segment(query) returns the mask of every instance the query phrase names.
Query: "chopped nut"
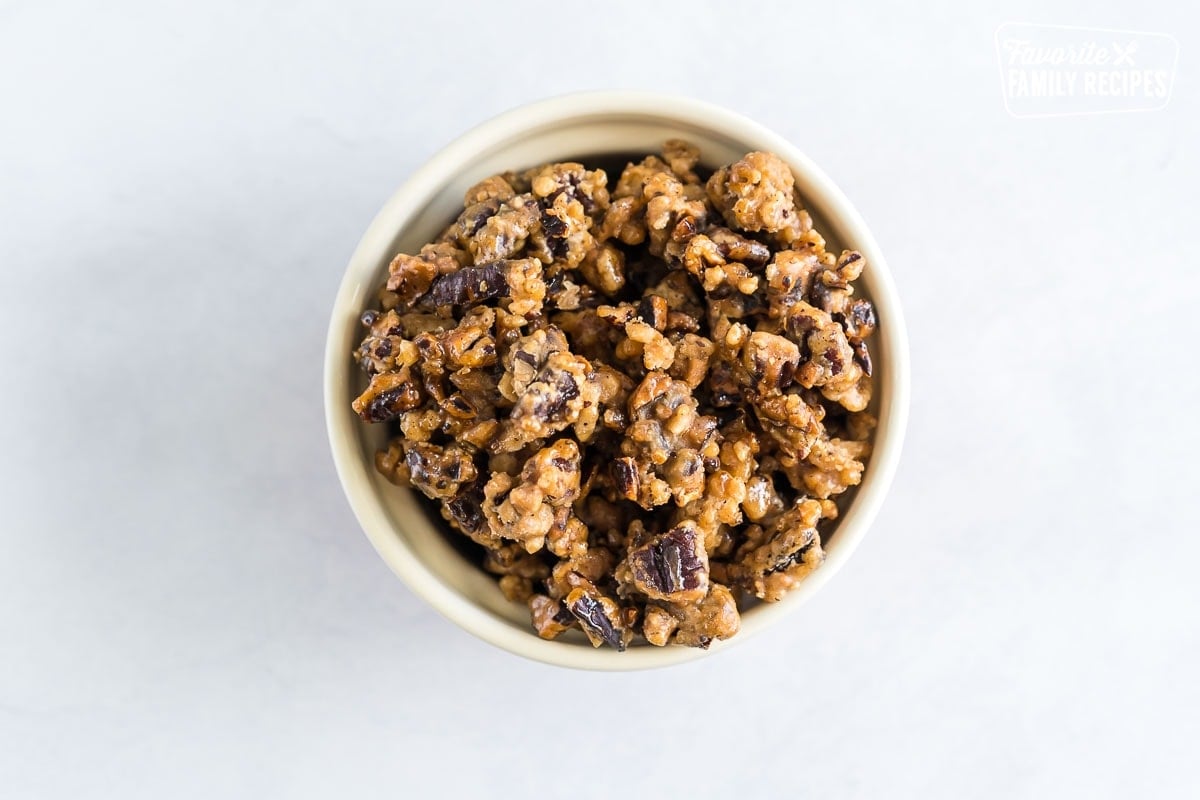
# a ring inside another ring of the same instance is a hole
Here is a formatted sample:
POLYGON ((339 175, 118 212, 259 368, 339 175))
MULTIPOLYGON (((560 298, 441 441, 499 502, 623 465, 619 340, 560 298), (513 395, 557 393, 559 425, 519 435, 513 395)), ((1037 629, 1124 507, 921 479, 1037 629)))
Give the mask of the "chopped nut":
POLYGON ((791 509, 779 517, 767 532, 758 526, 752 526, 746 542, 739 554, 734 572, 742 588, 760 599, 770 602, 778 601, 794 586, 820 565, 825 558, 815 526, 821 515, 821 503, 813 500, 801 500, 791 509))
POLYGON ((788 166, 773 153, 753 152, 731 165, 717 170, 706 184, 709 198, 731 227, 747 231, 777 231, 786 227, 797 213, 793 199, 794 178, 788 166))
POLYGON ((622 623, 619 607, 613 600, 597 592, 581 587, 573 590, 566 598, 565 605, 570 612, 577 620, 594 647, 606 644, 620 651, 624 651, 632 634, 622 623))
POLYGON ((417 407, 422 399, 421 391, 409 367, 405 367, 396 372, 381 373, 373 376, 368 387, 352 404, 355 411, 365 421, 375 423, 386 422, 397 418, 401 413, 417 407))
POLYGON ((580 484, 580 456, 577 444, 569 439, 561 439, 537 453, 526 462, 518 478, 501 472, 493 475, 484 488, 483 512, 489 524, 491 533, 502 538, 521 542, 528 552, 533 553, 541 549, 555 525, 557 509, 568 508, 578 495, 580 484))
POLYGON ((544 639, 554 639, 570 627, 577 625, 575 618, 565 607, 561 602, 544 595, 532 595, 527 601, 530 608, 533 627, 540 637, 544 639))
POLYGON ((708 593, 708 557, 703 542, 694 524, 685 522, 629 551, 625 564, 618 568, 617 575, 619 581, 652 599, 684 603, 700 600, 708 593))

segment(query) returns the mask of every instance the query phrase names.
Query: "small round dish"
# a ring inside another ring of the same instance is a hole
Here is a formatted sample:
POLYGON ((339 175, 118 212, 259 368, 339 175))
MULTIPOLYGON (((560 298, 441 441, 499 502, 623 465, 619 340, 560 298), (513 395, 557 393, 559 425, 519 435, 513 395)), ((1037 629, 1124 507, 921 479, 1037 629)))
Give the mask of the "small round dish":
POLYGON ((723 650, 783 620, 836 573, 862 541, 885 497, 898 463, 907 420, 910 386, 907 341, 900 303, 885 260, 864 221, 836 185, 796 147, 777 134, 729 110, 686 98, 642 92, 589 92, 554 98, 511 110, 471 130, 430 159, 388 201, 370 225, 351 258, 334 304, 325 353, 324 391, 328 432, 338 475, 355 515, 379 554, 410 588, 446 617, 482 639, 521 656, 566 667, 612 671, 654 668, 690 661, 723 650), (826 562, 781 601, 745 609, 740 634, 707 650, 676 646, 658 647, 636 642, 625 652, 593 648, 583 637, 544 641, 530 627, 527 609, 504 598, 492 578, 454 549, 411 491, 392 485, 374 470, 373 457, 384 438, 383 426, 365 426, 350 408, 364 381, 350 356, 362 336, 358 318, 371 303, 395 252, 416 252, 458 214, 466 188, 488 175, 543 163, 657 151, 668 138, 684 138, 699 146, 703 161, 711 166, 732 162, 753 149, 774 152, 790 165, 801 197, 833 250, 844 247, 862 251, 869 266, 856 285, 875 304, 880 326, 872 343, 875 365, 875 397, 871 408, 880 420, 861 485, 845 495, 844 510, 834 529, 825 535, 826 562))

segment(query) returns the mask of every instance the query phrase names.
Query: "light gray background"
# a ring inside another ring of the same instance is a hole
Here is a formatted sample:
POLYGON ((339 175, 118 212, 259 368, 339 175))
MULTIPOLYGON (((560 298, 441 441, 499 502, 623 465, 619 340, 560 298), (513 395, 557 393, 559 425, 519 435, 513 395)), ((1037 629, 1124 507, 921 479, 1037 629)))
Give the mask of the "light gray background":
POLYGON ((0 794, 14 798, 559 796, 803 796, 844 798, 1197 797, 1200 624, 1197 482, 1198 197, 1197 14, 1183 4, 1003 2, 875 5, 557 4, 302 4, 286 9, 226 0, 201 4, 0 2, 0 794), (849 567, 786 625, 706 661, 652 674, 594 675, 538 666, 488 647, 441 619, 394 578, 363 538, 339 490, 326 445, 320 391, 326 317, 346 259, 378 206, 422 161, 466 128, 522 102, 582 87, 674 90, 726 105, 783 132, 828 170, 863 212, 889 256, 909 317, 914 368, 913 416, 901 472, 877 524, 849 567), (1019 121, 1003 111, 992 33, 1005 19, 1174 32, 1182 48, 1173 100, 1165 111, 1121 116, 1019 121))

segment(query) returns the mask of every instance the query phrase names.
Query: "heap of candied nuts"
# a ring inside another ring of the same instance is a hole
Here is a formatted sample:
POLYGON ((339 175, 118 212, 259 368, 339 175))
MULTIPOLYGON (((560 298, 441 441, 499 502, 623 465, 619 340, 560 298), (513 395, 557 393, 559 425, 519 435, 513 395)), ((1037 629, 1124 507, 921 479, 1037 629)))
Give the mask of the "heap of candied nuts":
POLYGON ((595 644, 623 649, 639 633, 649 644, 700 646, 735 635, 739 627, 738 596, 776 602, 824 559, 818 525, 839 515, 833 498, 860 482, 875 420, 868 412, 872 367, 866 342, 876 327, 875 308, 853 290, 866 262, 858 251, 829 252, 798 197, 789 167, 772 153, 754 152, 702 179, 697 147, 671 139, 661 153, 627 165, 611 189, 605 172, 576 163, 555 163, 487 178, 467 191, 462 213, 435 242, 392 260, 378 309, 362 314, 367 334, 354 355, 371 380, 352 406, 364 421, 393 425, 395 435, 375 459, 386 478, 428 496, 451 527, 483 547, 482 563, 509 599, 529 605, 534 630, 548 640, 577 627, 595 644))

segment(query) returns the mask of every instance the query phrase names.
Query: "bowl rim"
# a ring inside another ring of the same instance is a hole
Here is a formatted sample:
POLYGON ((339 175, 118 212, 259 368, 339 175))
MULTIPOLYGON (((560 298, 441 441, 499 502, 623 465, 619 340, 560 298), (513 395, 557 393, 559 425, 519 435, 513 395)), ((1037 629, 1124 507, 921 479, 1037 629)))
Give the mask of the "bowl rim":
POLYGON ((794 611, 831 579, 858 547, 873 522, 893 480, 902 449, 909 409, 910 382, 908 340, 899 297, 886 261, 861 215, 823 170, 783 136, 729 109, 688 97, 648 91, 586 91, 557 96, 513 108, 474 127, 433 155, 396 190, 376 215, 353 252, 337 291, 326 340, 323 388, 327 432, 340 484, 361 527, 382 559, 419 597, 466 631, 509 652, 549 664, 587 670, 622 671, 663 667, 695 660, 745 640, 794 611), (370 468, 360 454, 355 424, 360 424, 339 389, 346 385, 354 342, 346 339, 346 313, 360 314, 356 307, 365 280, 376 271, 378 261, 370 255, 380 240, 391 240, 413 220, 407 209, 421 208, 473 155, 525 131, 574 119, 608 115, 645 116, 696 126, 780 156, 808 186, 804 198, 812 204, 815 189, 830 221, 835 217, 845 239, 865 255, 870 266, 873 301, 887 323, 887 345, 879 355, 888 365, 890 385, 888 422, 877 431, 868 472, 851 505, 855 515, 838 522, 837 543, 823 565, 781 601, 756 607, 744 620, 740 634, 707 650, 682 647, 640 647, 621 652, 539 639, 533 631, 522 632, 461 595, 425 566, 396 531, 371 488, 370 468))

